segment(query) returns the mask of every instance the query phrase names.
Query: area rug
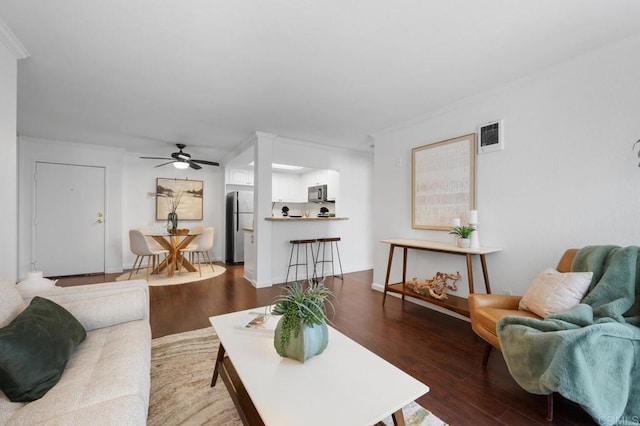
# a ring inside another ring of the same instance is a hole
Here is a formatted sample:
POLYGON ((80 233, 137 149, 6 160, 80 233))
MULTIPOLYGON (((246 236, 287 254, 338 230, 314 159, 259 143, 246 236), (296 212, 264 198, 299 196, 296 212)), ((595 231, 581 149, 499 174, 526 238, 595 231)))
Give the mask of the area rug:
MULTIPOLYGON (((149 285, 152 286, 179 285, 212 278, 222 275, 227 270, 223 267, 218 265, 214 265, 214 272, 211 271, 211 267, 208 265, 202 265, 202 276, 200 276, 199 272, 189 272, 183 271, 179 274, 176 272, 173 277, 169 278, 164 274, 149 274, 148 280, 145 270, 142 269, 132 275, 131 279, 143 279, 147 280, 149 285)), ((117 277, 116 281, 129 280, 129 271, 117 277)))
MULTIPOLYGON (((219 380, 214 388, 210 387, 211 378, 218 346, 218 339, 212 327, 153 339, 152 346, 151 386, 148 426, 199 425, 232 426, 241 426, 242 423, 223 381, 219 380)), ((412 403, 403 408, 406 425, 417 426, 438 426, 445 425, 442 421, 416 403, 412 403)), ((385 425, 394 425, 390 417, 384 420, 385 425)))

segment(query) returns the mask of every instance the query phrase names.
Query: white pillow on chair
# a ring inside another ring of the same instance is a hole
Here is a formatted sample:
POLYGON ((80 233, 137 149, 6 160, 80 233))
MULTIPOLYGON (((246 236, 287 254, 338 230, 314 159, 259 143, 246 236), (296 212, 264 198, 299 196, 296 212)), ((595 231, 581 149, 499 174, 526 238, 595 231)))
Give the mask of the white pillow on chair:
POLYGON ((24 301, 15 284, 5 281, 0 278, 0 328, 4 327, 10 323, 14 318, 26 308, 24 301))
POLYGON ((568 310, 579 303, 585 295, 588 290, 593 276, 593 272, 577 272, 561 273, 552 268, 549 268, 538 275, 534 280, 522 298, 519 305, 519 310, 526 310, 534 313, 543 318, 550 314, 561 312, 568 310))

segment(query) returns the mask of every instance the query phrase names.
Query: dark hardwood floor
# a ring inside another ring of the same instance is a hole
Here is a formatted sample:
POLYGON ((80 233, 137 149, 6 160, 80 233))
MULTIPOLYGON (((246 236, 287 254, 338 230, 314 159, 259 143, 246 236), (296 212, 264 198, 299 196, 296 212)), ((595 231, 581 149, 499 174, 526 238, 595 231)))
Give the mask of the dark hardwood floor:
MULTIPOLYGON (((566 425, 595 424, 579 406, 556 396, 555 418, 552 423, 545 421, 546 397, 527 393, 516 384, 509 374, 501 354, 494 350, 485 370, 480 364, 485 343, 473 333, 468 323, 394 297, 387 297, 386 307, 382 307, 382 294, 371 289, 372 271, 345 274, 344 283, 337 279, 326 283, 337 295, 336 314, 332 321, 336 328, 359 343, 429 386, 431 390, 417 402, 451 425, 566 425)), ((281 291, 281 286, 256 290, 243 277, 242 266, 225 265, 227 273, 215 278, 184 285, 150 287, 150 318, 153 338, 211 326, 207 317, 265 305, 281 291)), ((112 281, 118 274, 63 278, 57 284, 63 286, 112 281)))

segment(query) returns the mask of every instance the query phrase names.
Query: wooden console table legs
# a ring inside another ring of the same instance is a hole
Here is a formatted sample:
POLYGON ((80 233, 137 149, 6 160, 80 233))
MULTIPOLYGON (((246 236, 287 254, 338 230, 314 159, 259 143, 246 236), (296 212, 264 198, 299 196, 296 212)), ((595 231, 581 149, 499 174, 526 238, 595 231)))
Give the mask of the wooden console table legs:
POLYGON ((481 254, 480 257, 482 268, 485 285, 486 291, 487 294, 491 294, 491 290, 486 261, 485 254, 481 254))

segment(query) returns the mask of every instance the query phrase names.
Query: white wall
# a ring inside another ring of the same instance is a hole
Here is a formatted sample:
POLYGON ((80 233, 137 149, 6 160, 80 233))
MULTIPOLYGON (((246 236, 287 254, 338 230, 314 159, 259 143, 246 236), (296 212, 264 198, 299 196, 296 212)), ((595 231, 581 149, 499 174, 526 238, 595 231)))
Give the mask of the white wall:
POLYGON ((18 215, 17 202, 17 145, 16 141, 17 105, 17 58, 0 42, 0 179, 3 183, 2 202, 4 207, 2 212, 4 227, 0 247, 0 279, 4 279, 15 283, 18 279, 17 268, 18 215))
MULTIPOLYGON (((374 235, 375 258, 374 281, 376 286, 384 283, 389 246, 376 242, 385 238, 403 238, 450 241, 446 232, 411 229, 411 148, 474 132, 478 124, 497 119, 505 120, 505 151, 479 155, 477 159, 477 203, 480 224, 479 233, 482 245, 503 247, 503 252, 486 256, 494 294, 508 289, 521 295, 538 272, 555 265, 566 248, 597 244, 635 245, 640 243, 640 171, 632 145, 640 136, 640 39, 635 38, 571 60, 546 72, 449 107, 422 120, 375 135, 374 176, 374 235)), ((431 277, 436 271, 465 273, 464 258, 422 252, 410 254, 408 277, 431 277)), ((400 281, 401 255, 399 251, 395 257, 392 282, 400 281)), ((483 288, 480 267, 475 263, 476 292, 483 288)), ((465 281, 458 294, 464 296, 468 293, 465 281)))
MULTIPOLYGON (((203 221, 179 221, 179 227, 191 227, 197 224, 213 226, 219 231, 223 227, 223 174, 219 167, 204 167, 199 171, 179 171, 171 166, 155 169, 152 161, 139 159, 140 153, 127 153, 122 149, 100 146, 20 137, 19 231, 19 276, 24 277, 27 271, 31 270, 32 253, 33 179, 36 161, 45 161, 69 164, 82 164, 105 167, 106 173, 107 199, 105 215, 106 237, 105 264, 106 272, 120 272, 125 268, 130 268, 135 258, 129 250, 128 229, 152 225, 162 226, 166 224, 166 220, 155 222, 155 198, 149 197, 147 193, 155 193, 156 177, 202 180, 204 187, 203 214, 203 221)), ((222 239, 217 237, 211 255, 212 259, 219 261, 222 257, 222 239)))
POLYGON ((145 153, 126 153, 123 174, 123 220, 123 237, 122 242, 123 264, 124 268, 130 268, 136 258, 129 250, 128 230, 143 226, 162 227, 166 225, 166 219, 156 222, 156 198, 147 195, 156 191, 156 178, 169 178, 199 180, 203 181, 203 221, 179 220, 178 228, 190 228, 196 225, 213 226, 215 230, 214 239, 214 247, 210 252, 211 260, 218 261, 223 259, 224 195, 224 170, 219 167, 204 166, 199 170, 188 169, 184 170, 179 170, 170 165, 159 168, 154 167, 158 162, 138 158, 145 153))

